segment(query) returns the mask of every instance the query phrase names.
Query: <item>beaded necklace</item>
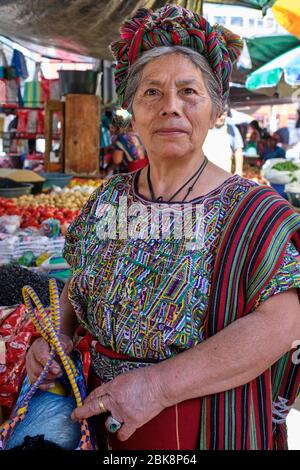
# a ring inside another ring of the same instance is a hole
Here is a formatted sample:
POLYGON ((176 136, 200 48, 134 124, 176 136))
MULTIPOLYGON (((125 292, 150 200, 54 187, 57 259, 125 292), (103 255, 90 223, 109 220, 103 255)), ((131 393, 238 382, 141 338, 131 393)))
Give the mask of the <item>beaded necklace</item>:
POLYGON ((200 166, 194 174, 166 201, 164 201, 163 196, 156 197, 154 193, 153 186, 151 181, 150 170, 150 165, 148 166, 147 173, 147 179, 149 190, 151 195, 151 199, 156 202, 171 202, 195 177, 195 179, 192 185, 188 187, 187 193, 186 194, 184 198, 181 202, 184 202, 193 189, 200 176, 203 172, 208 162, 208 160, 206 156, 204 156, 204 159, 200 166))

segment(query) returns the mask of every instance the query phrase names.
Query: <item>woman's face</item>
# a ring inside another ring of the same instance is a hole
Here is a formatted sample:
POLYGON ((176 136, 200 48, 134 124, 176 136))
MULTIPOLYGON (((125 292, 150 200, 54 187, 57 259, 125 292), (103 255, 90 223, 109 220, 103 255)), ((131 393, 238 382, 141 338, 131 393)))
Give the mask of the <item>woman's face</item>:
POLYGON ((162 158, 181 158, 193 154, 199 154, 208 131, 213 126, 212 117, 212 103, 204 82, 202 73, 188 58, 178 54, 169 54, 153 60, 144 67, 140 83, 133 101, 133 128, 140 135, 149 156, 155 154, 162 158))

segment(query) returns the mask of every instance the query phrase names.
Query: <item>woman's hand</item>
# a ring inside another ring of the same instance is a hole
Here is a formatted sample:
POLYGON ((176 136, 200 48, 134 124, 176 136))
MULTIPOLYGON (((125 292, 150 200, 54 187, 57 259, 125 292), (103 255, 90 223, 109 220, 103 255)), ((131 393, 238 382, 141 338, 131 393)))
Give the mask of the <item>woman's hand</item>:
MULTIPOLYGON (((35 382, 41 373, 43 369, 50 357, 50 349, 48 343, 42 338, 37 338, 34 342, 28 351, 26 357, 26 370, 29 378, 31 382, 35 382)), ((61 367, 57 361, 53 361, 50 369, 44 381, 40 387, 41 390, 47 390, 53 386, 54 382, 62 375, 62 371, 61 367)), ((66 353, 70 353, 73 348, 73 343, 70 337, 61 333, 60 339, 66 353)))
POLYGON ((142 426, 161 412, 164 407, 161 402, 160 393, 160 387, 155 375, 155 366, 148 366, 141 369, 136 369, 118 376, 111 381, 95 389, 85 400, 83 406, 75 409, 71 416, 73 420, 78 420, 103 413, 105 410, 121 423, 123 423, 120 429, 116 434, 119 440, 125 441, 134 433, 136 429, 142 426), (99 401, 99 397, 105 409, 100 410, 99 401))

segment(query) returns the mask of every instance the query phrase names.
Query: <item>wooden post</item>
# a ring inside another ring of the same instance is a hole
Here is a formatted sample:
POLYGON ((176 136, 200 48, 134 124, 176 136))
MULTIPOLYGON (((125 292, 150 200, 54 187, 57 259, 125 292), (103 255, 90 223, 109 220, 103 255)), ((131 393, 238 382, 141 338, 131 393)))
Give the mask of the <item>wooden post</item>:
POLYGON ((46 103, 45 108, 45 142, 46 140, 45 149, 44 164, 44 168, 46 172, 63 172, 64 168, 64 103, 60 101, 51 100, 46 103), (53 134, 53 117, 54 113, 59 113, 60 117, 61 127, 59 136, 53 134), (59 153, 59 160, 56 162, 52 161, 51 157, 52 151, 53 153, 52 147, 53 141, 59 142, 60 146, 59 153))
POLYGON ((70 94, 66 96, 65 111, 65 137, 64 141, 65 157, 65 173, 71 174, 75 176, 92 177, 97 177, 99 173, 100 128, 100 100, 98 96, 92 95, 70 94))

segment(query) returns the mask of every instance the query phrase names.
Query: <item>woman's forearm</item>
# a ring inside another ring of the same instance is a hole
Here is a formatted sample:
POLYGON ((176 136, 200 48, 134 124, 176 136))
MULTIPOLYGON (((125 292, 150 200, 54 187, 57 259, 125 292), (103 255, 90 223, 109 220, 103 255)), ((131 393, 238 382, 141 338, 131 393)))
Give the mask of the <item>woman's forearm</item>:
POLYGON ((235 151, 235 173, 236 173, 241 176, 243 175, 243 159, 244 161, 243 150, 240 148, 235 151))
POLYGON ((61 333, 66 335, 73 339, 75 331, 78 325, 75 312, 73 307, 68 297, 68 292, 70 281, 69 279, 65 285, 61 294, 60 299, 60 304, 62 317, 61 324, 61 333))
POLYGON ((157 381, 162 397, 163 405, 167 407, 188 399, 204 396, 234 388, 251 381, 265 371, 285 353, 291 349, 293 340, 300 338, 300 313, 298 300, 289 298, 287 304, 294 306, 294 310, 290 314, 289 305, 285 306, 283 297, 279 302, 279 297, 285 294, 278 294, 278 302, 271 301, 266 309, 255 312, 234 322, 226 328, 197 346, 157 365, 148 369, 151 379, 157 381))

